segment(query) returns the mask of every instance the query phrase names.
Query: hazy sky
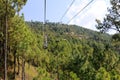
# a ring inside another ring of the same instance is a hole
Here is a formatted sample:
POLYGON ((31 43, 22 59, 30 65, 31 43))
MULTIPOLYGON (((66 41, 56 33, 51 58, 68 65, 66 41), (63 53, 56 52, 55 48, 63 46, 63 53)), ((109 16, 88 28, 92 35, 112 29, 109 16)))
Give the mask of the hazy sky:
MULTIPOLYGON (((95 19, 100 19, 101 21, 107 12, 107 7, 111 6, 110 5, 109 1, 111 0, 94 0, 91 5, 90 5, 83 11, 70 22, 70 24, 74 24, 85 27, 85 28, 89 28, 90 29, 96 30, 96 29, 94 25, 96 24, 95 19)), ((59 22, 60 20, 60 19, 67 9, 69 5, 70 5, 73 0, 46 0, 47 2, 47 20, 49 20, 51 22, 59 22)), ((43 9, 44 5, 44 0, 28 0, 27 4, 26 5, 21 12, 24 13, 25 19, 27 21, 33 20, 34 21, 43 21, 43 18, 44 14, 43 16, 44 7, 43 9)), ((67 23, 71 18, 72 17, 79 11, 88 3, 90 3, 88 2, 92 0, 75 0, 75 2, 70 9, 63 19, 62 21, 63 23, 67 23)))

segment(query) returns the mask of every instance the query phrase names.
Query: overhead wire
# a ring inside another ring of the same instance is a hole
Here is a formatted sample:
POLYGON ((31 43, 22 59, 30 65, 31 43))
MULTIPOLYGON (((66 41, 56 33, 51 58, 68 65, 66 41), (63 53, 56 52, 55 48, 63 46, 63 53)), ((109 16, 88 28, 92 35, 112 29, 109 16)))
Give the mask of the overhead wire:
POLYGON ((68 24, 77 16, 87 7, 95 0, 91 0, 87 5, 82 8, 79 12, 70 19, 67 23, 68 24))
POLYGON ((75 0, 72 1, 72 2, 67 9, 63 15, 60 19, 60 23, 61 22, 63 18, 67 13, 70 9, 75 1, 75 0))

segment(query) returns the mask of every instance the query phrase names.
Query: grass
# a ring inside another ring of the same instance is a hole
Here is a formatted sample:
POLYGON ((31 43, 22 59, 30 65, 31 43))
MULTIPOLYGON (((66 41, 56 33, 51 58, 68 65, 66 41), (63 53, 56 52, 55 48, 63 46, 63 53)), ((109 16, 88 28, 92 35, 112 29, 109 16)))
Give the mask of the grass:
MULTIPOLYGON (((38 73, 36 69, 37 69, 37 68, 33 66, 28 64, 27 62, 25 65, 25 80, 33 80, 33 78, 37 76, 38 73)), ((20 74, 16 76, 16 79, 14 80, 21 80, 22 76, 22 72, 21 74, 22 70, 22 66, 20 66, 20 74)))

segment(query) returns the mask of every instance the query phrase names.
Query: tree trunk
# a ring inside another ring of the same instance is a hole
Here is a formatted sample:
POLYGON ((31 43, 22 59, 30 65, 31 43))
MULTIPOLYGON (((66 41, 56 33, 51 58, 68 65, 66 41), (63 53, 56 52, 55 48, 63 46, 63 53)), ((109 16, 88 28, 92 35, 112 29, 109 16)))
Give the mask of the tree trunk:
POLYGON ((58 65, 57 68, 57 80, 59 80, 59 76, 58 65))
POLYGON ((4 58, 5 64, 4 66, 5 70, 5 80, 7 80, 7 27, 6 25, 5 33, 5 37, 4 50, 4 58))
POLYGON ((20 66, 19 55, 17 58, 18 68, 17 75, 19 75, 20 70, 20 66))
POLYGON ((59 80, 59 70, 58 59, 58 54, 57 56, 57 80, 59 80))
POLYGON ((25 61, 26 60, 22 59, 22 80, 25 80, 25 61))
POLYGON ((8 30, 8 24, 7 20, 8 22, 7 11, 7 5, 8 1, 6 0, 6 8, 5 21, 5 31, 4 35, 5 39, 4 44, 4 62, 5 60, 4 69, 5 69, 4 76, 4 80, 7 80, 7 51, 8 53, 7 48, 7 42, 8 38, 7 40, 8 30))
POLYGON ((14 55, 14 78, 15 80, 16 72, 16 50, 15 48, 14 55))
POLYGON ((5 36, 4 49, 4 59, 5 63, 4 67, 5 71, 5 75, 3 76, 5 76, 5 80, 7 80, 7 25, 6 27, 5 32, 5 36))

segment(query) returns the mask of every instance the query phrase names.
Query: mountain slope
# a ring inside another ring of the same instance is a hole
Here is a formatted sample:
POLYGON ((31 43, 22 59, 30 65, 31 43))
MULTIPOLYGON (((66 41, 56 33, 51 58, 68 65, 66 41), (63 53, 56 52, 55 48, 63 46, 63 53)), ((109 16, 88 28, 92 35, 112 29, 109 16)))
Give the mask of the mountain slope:
POLYGON ((111 36, 108 34, 103 34, 99 33, 99 32, 84 28, 79 26, 73 25, 69 25, 57 23, 46 23, 45 28, 42 22, 36 22, 38 21, 34 22, 27 22, 28 25, 32 27, 31 28, 35 29, 33 30, 40 32, 38 31, 43 32, 43 27, 45 29, 47 34, 53 34, 57 36, 58 35, 59 35, 63 37, 65 36, 70 36, 82 39, 83 38, 94 40, 98 41, 96 40, 106 41, 110 40, 111 36), (62 35, 65 35, 63 36, 62 35))

